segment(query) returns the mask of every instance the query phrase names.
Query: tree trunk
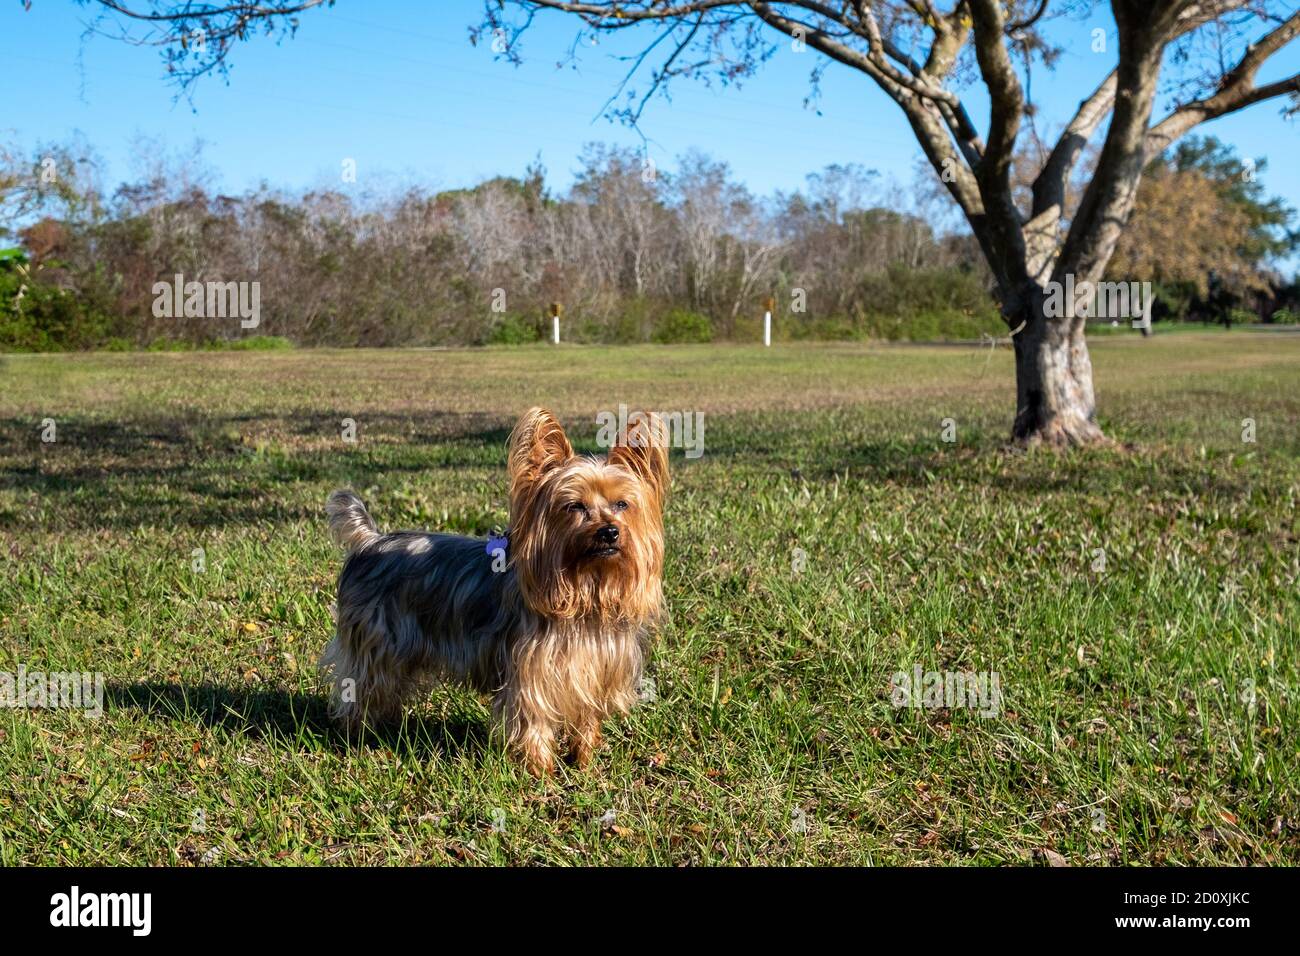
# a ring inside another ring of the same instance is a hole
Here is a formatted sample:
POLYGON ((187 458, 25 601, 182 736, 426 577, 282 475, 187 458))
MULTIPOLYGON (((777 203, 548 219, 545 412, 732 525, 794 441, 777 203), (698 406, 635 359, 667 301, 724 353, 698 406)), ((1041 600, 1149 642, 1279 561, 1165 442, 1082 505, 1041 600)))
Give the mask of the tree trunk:
POLYGON ((1045 298, 1036 294, 1025 308, 1024 327, 1013 338, 1016 356, 1017 410, 1012 433, 1013 442, 1024 446, 1043 445, 1060 448, 1106 442, 1105 437, 1096 422, 1091 362, 1084 336, 1083 318, 1050 317, 1045 314, 1045 298))

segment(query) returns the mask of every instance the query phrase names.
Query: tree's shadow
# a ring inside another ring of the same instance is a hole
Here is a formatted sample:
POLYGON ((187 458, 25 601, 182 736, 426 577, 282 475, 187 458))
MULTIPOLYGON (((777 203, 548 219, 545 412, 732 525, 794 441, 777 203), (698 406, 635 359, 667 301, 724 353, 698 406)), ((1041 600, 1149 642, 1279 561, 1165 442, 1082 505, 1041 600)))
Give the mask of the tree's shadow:
MULTIPOLYGON (((209 529, 280 525, 321 520, 322 488, 390 486, 396 476, 500 470, 502 490, 509 423, 494 415, 433 410, 401 414, 301 408, 210 416, 187 410, 168 415, 135 414, 115 420, 89 415, 57 417, 58 441, 42 444, 40 421, 33 417, 0 417, 0 486, 16 491, 11 508, 0 509, 0 530, 132 530, 142 527, 209 529), (355 414, 362 441, 345 445, 340 432, 341 422, 355 414)), ((706 461, 725 468, 787 471, 797 481, 827 483, 846 475, 872 483, 916 488, 942 484, 983 485, 1013 494, 1112 493, 1118 483, 1153 492, 1196 493, 1231 497, 1240 492, 1230 476, 1206 463, 1165 456, 1157 464, 1142 452, 1088 451, 1064 455, 1016 452, 988 435, 939 448, 937 441, 863 436, 852 442, 811 442, 798 425, 763 414, 734 416, 709 432, 706 461)), ((570 435, 580 452, 597 452, 592 428, 576 420, 570 435)), ((697 464, 673 453, 674 468, 688 470, 697 464)), ((458 530, 478 534, 488 529, 470 526, 458 530)))
POLYGON ((359 748, 378 747, 424 759, 435 756, 449 757, 462 753, 482 753, 490 747, 490 734, 484 722, 460 715, 446 720, 410 713, 398 724, 350 735, 329 718, 324 697, 281 690, 233 688, 209 683, 187 685, 171 682, 143 682, 130 684, 109 684, 105 690, 106 703, 113 709, 132 709, 153 718, 201 725, 231 734, 269 740, 279 746, 297 741, 343 753, 359 748))
POLYGON ((311 483, 365 487, 390 481, 395 474, 452 470, 498 460, 504 473, 507 426, 487 416, 434 411, 413 415, 367 413, 359 418, 362 441, 345 444, 339 426, 347 411, 298 410, 255 415, 130 417, 115 421, 86 416, 59 416, 55 442, 43 443, 38 419, 0 418, 0 486, 16 491, 20 502, 14 511, 0 511, 0 529, 24 527, 34 519, 22 509, 44 507, 41 528, 130 530, 144 525, 200 528, 283 523, 320 518, 320 502, 293 501, 274 492, 278 486, 311 483), (268 442, 244 443, 243 436, 269 436, 268 442))
POLYGON ((822 483, 846 474, 874 485, 890 484, 902 487, 927 487, 936 484, 982 485, 1029 497, 1045 493, 1113 493, 1120 474, 1123 484, 1152 493, 1181 493, 1189 489, 1201 494, 1232 497, 1241 496, 1241 485, 1232 475, 1201 461, 1164 456, 1155 459, 1138 447, 1120 446, 1060 453, 1045 449, 1028 451, 994 443, 940 450, 931 443, 910 444, 896 441, 878 441, 847 446, 805 468, 795 470, 794 477, 822 483))

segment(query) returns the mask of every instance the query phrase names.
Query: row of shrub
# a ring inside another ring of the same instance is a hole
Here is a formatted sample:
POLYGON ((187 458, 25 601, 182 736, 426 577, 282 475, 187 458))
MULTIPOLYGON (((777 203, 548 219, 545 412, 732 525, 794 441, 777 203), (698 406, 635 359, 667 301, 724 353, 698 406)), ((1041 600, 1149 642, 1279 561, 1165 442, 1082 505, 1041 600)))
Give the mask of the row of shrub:
MULTIPOLYGON (((825 315, 777 309, 772 334, 778 340, 972 341, 1007 331, 996 305, 976 273, 958 268, 910 270, 895 266, 883 273, 863 277, 849 297, 848 314, 825 315)), ((129 316, 114 315, 110 305, 43 280, 41 267, 31 268, 19 250, 0 250, 0 351, 35 352, 100 349, 114 351, 178 351, 196 349, 281 349, 314 344, 279 335, 249 334, 234 338, 195 338, 192 333, 142 337, 129 316)), ((712 316, 680 305, 636 298, 623 303, 611 321, 566 314, 561 325, 563 341, 594 344, 661 343, 705 343, 724 338, 712 316)), ((526 312, 489 313, 478 325, 467 323, 464 337, 444 344, 466 345, 519 345, 550 341, 551 321, 544 306, 526 312)), ((1239 308, 1214 316, 1191 309, 1166 287, 1157 287, 1155 321, 1210 321, 1225 325, 1260 321, 1258 314, 1239 308)), ((761 340, 763 319, 753 314, 728 321, 733 342, 761 340)), ((1270 321, 1292 324, 1300 317, 1286 308, 1275 311, 1270 321)), ((417 340, 408 344, 434 344, 417 340)))
MULTIPOLYGON (((774 318, 773 336, 778 339, 823 340, 951 341, 979 339, 983 334, 1005 334, 1006 326, 979 273, 963 268, 910 269, 896 265, 886 271, 862 277, 850 296, 848 314, 822 315, 779 308, 774 318)), ((717 322, 705 313, 676 305, 635 298, 624 303, 612 321, 599 322, 566 316, 561 337, 566 341, 613 344, 647 342, 666 344, 709 342, 721 337, 717 322)), ((550 339, 551 321, 540 308, 533 315, 511 311, 494 317, 469 344, 523 344, 550 339)), ((756 341, 761 338, 763 322, 757 306, 751 316, 729 321, 734 341, 756 341)), ((790 302, 790 295, 777 295, 777 302, 790 302)))
MULTIPOLYGON (((639 303, 628 314, 613 324, 599 324, 582 320, 566 322, 562 333, 563 340, 572 341, 617 344, 649 341, 662 344, 703 343, 713 341, 715 337, 713 324, 707 315, 684 308, 668 308, 655 320, 645 320, 645 307, 639 303)), ((549 318, 532 317, 517 313, 505 313, 494 319, 481 337, 472 344, 517 345, 547 340, 552 335, 549 318)))
MULTIPOLYGON (((776 339, 813 340, 877 339, 910 341, 972 339, 1004 329, 995 305, 976 275, 960 269, 905 270, 897 267, 881 275, 864 277, 853 292, 849 314, 827 316, 778 308, 772 333, 776 339)), ((0 350, 33 352, 94 349, 119 350, 178 350, 198 348, 282 348, 305 344, 284 336, 251 334, 236 338, 197 339, 190 328, 173 335, 142 335, 132 317, 114 314, 111 305, 83 292, 68 291, 44 278, 45 266, 31 267, 19 250, 0 251, 0 350)), ((606 321, 586 317, 577 309, 563 317, 563 341, 599 344, 642 343, 701 343, 723 338, 713 316, 675 304, 639 298, 623 302, 606 321)), ((478 345, 518 345, 550 340, 552 325, 544 306, 530 310, 488 314, 478 324, 468 323, 462 339, 445 344, 478 345)), ((757 341, 762 337, 762 314, 727 318, 733 341, 757 341)), ((415 339, 408 344, 433 344, 415 339)), ((776 301, 791 302, 786 295, 776 301)))
MULTIPOLYGON (((807 177, 807 188, 761 198, 745 188, 726 165, 694 150, 678 158, 675 170, 647 178, 640 152, 597 143, 585 148, 569 189, 554 191, 536 162, 520 176, 496 176, 465 189, 437 190, 418 184, 373 193, 324 185, 299 193, 262 186, 233 196, 198 185, 209 178, 199 158, 149 163, 147 175, 106 192, 92 149, 77 140, 43 145, 31 164, 14 157, 0 173, 8 191, 0 231, 21 247, 0 255, 0 349, 142 348, 277 335, 300 347, 462 346, 546 342, 551 335, 550 304, 563 304, 562 340, 592 343, 758 341, 765 299, 776 301, 773 334, 778 339, 969 340, 1006 331, 990 292, 992 277, 973 235, 943 230, 952 220, 936 204, 928 173, 910 189, 882 183, 877 172, 854 164, 832 165, 807 177), (156 284, 198 280, 257 283, 259 322, 249 331, 230 319, 174 318, 158 297, 156 284), (53 161, 53 187, 43 174, 53 161)), ((1230 325, 1300 305, 1300 286, 1268 271, 1268 262, 1294 248, 1290 211, 1243 180, 1243 168, 1219 143, 1188 141, 1173 160, 1179 171, 1201 170, 1208 184, 1153 172, 1143 188, 1164 182, 1167 192, 1147 195, 1112 264, 1117 278, 1149 275, 1158 296, 1152 321, 1212 321, 1230 325), (1207 249, 1167 251, 1168 195, 1193 186, 1229 190, 1237 219, 1256 226, 1212 241, 1215 268, 1204 275, 1207 249)))

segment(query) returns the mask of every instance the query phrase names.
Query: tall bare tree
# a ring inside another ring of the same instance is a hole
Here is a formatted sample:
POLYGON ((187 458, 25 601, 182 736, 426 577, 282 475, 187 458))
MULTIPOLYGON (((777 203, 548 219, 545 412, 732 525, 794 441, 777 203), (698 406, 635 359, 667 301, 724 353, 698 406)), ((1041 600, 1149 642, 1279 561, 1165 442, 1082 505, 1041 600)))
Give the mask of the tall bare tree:
MULTIPOLYGON (((485 18, 474 37, 490 36, 499 53, 517 58, 522 37, 538 12, 555 11, 579 18, 578 41, 590 33, 623 31, 645 24, 658 25, 633 69, 649 67, 649 90, 624 111, 634 122, 649 96, 677 78, 719 75, 729 82, 753 73, 783 43, 805 44, 832 62, 863 74, 902 110, 927 160, 963 213, 993 274, 1000 305, 1015 342, 1017 403, 1011 437, 1018 442, 1067 446, 1101 441, 1082 309, 1048 310, 1050 293, 1072 275, 1076 288, 1101 280, 1135 203, 1142 172, 1149 161, 1199 124, 1300 89, 1300 74, 1257 84, 1260 68, 1300 32, 1300 13, 1272 0, 1111 0, 1118 48, 1113 70, 1081 103, 1043 159, 1026 202, 1018 203, 1014 177, 1017 148, 1033 114, 1026 80, 1035 64, 1049 64, 1055 52, 1043 28, 1052 18, 1092 9, 1090 0, 592 0, 486 0, 485 18), (1080 155, 1105 124, 1095 168, 1075 210, 1065 208, 1080 155), (961 96, 972 77, 985 89, 990 117, 986 132, 978 131, 961 96), (1169 112, 1152 121, 1161 79, 1174 91, 1169 112)), ((155 27, 150 40, 167 49, 170 69, 185 80, 222 67, 233 43, 256 30, 296 30, 298 13, 333 0, 274 3, 143 0, 82 0, 155 27), (203 52, 195 52, 194 37, 203 38, 203 52)))

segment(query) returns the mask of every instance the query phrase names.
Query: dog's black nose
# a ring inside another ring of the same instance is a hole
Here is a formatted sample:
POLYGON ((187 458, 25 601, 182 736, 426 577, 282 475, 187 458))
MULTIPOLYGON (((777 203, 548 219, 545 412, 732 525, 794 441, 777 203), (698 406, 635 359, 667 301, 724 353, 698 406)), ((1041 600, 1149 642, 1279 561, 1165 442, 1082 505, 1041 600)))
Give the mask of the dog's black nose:
POLYGON ((597 530, 595 537, 598 543, 605 545, 613 545, 618 539, 619 535, 619 531, 618 527, 612 524, 608 524, 597 530))

